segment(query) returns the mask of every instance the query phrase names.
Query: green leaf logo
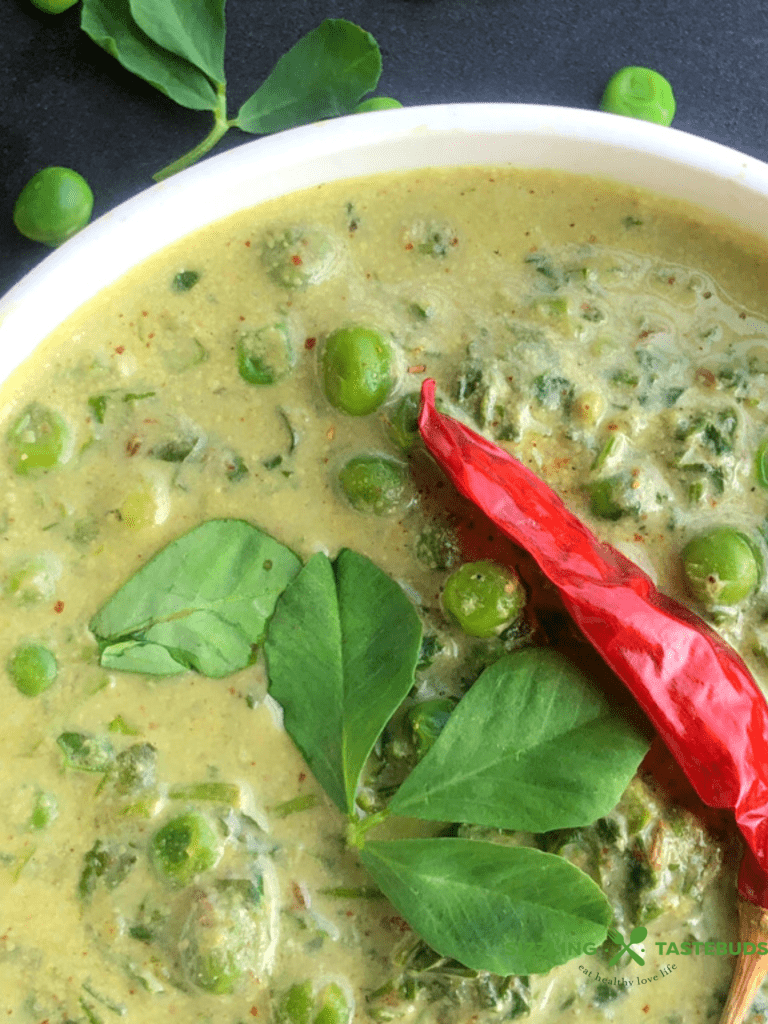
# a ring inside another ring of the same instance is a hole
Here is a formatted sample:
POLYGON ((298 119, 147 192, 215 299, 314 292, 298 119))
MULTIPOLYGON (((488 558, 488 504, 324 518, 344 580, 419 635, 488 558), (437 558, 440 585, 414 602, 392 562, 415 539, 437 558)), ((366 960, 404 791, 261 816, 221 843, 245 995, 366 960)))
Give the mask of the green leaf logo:
POLYGON ((648 933, 647 927, 637 925, 631 932, 628 940, 624 939, 620 932, 612 928, 608 929, 608 935, 611 940, 620 947, 609 961, 609 966, 614 966, 625 952, 638 964, 642 966, 646 963, 641 954, 645 954, 645 947, 640 945, 639 952, 631 947, 644 941, 648 933))

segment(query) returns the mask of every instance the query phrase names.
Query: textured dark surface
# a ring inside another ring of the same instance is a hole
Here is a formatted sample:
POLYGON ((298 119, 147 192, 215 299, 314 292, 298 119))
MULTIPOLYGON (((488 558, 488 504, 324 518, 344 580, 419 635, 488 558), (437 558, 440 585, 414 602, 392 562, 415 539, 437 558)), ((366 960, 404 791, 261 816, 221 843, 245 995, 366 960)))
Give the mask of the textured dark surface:
MULTIPOLYGON (((571 0, 259 0, 228 0, 227 77, 232 112, 258 86, 284 51, 326 17, 346 17, 372 32, 381 48, 385 65, 378 93, 395 96, 406 105, 463 101, 511 101, 597 108, 606 80, 620 67, 633 63, 655 68, 671 80, 677 100, 675 127, 731 146, 768 162, 768 6, 761 0, 736 0, 728 4, 704 4, 694 0, 620 0, 607 5, 571 0)), ((44 165, 65 165, 79 170, 93 186, 96 216, 152 184, 151 174, 191 148, 207 134, 211 115, 182 109, 127 72, 89 40, 79 28, 80 5, 58 16, 44 15, 27 0, 4 0, 0 45, 0 295, 49 251, 17 234, 11 220, 14 200, 27 180, 44 165)), ((251 138, 232 130, 218 146, 216 153, 251 138)))

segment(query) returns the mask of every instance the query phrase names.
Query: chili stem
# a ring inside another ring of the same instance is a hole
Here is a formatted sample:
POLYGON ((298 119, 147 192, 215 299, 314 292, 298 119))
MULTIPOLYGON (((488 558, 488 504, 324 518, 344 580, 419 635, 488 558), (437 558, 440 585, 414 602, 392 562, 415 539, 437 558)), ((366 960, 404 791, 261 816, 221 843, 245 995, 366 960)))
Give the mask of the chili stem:
POLYGON ((741 899, 738 901, 739 921, 739 939, 741 943, 741 949, 738 956, 727 1000, 719 1024, 742 1024, 751 1006, 757 991, 768 972, 768 956, 758 955, 757 950, 759 942, 768 943, 768 910, 741 899), (750 942, 754 948, 753 955, 743 952, 744 948, 750 942))

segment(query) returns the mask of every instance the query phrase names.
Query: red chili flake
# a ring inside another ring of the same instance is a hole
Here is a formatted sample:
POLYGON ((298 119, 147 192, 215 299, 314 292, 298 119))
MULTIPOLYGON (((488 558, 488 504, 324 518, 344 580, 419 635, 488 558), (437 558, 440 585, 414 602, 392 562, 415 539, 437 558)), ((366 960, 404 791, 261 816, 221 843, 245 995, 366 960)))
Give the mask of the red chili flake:
POLYGON ((404 248, 409 251, 414 249, 414 244, 410 242, 405 244, 404 248))
POLYGON ((668 286, 669 284, 670 286, 674 284, 676 279, 673 275, 667 279, 668 286))
POLYGON ((408 368, 407 373, 413 374, 422 373, 426 371, 426 364, 418 364, 408 368))
POLYGON ((715 387, 717 383, 717 379, 714 373, 706 367, 701 367, 696 370, 695 375, 696 382, 709 387, 715 387))
POLYGON ((450 245, 454 247, 458 246, 459 242, 459 238, 455 237, 451 239, 450 244, 450 245))
POLYGON ((650 1008, 651 1007, 647 1004, 642 1008, 642 1012, 647 1013, 649 1012, 650 1008))
POLYGON ((114 351, 119 354, 122 354, 125 350, 124 346, 121 345, 116 347, 114 351))
POLYGON ((250 247, 251 246, 251 242, 250 240, 246 240, 244 244, 246 247, 250 247))
POLYGON ((299 773, 298 779, 299 783, 303 783, 306 779, 307 775, 303 771, 299 773))
POLYGON ((306 350, 312 350, 315 346, 317 342, 316 337, 308 337, 305 341, 304 346, 306 350))
POLYGON ((142 311, 142 316, 147 317, 148 317, 149 314, 148 311, 142 311))
POLYGON ((153 339, 155 336, 155 332, 151 332, 148 336, 149 339, 153 339))
POLYGON ((239 319, 242 323, 243 322, 245 321, 246 317, 240 314, 239 319))
POLYGON ((301 266, 303 262, 301 256, 298 254, 294 254, 291 258, 291 262, 296 266, 301 266))
POLYGON ((258 1016, 258 1009, 255 1005, 250 1008, 250 1015, 255 1017, 258 1016))
POLYGON ((744 320, 747 318, 747 314, 745 312, 741 312, 739 315, 739 318, 743 320, 744 320))
POLYGON ((64 603, 62 600, 58 600, 55 604, 53 609, 56 614, 63 612, 64 608, 64 603))
POLYGON ((141 441, 134 436, 128 439, 125 446, 126 454, 130 457, 134 456, 139 450, 141 446, 141 441))
POLYGON ((334 440, 335 436, 335 426, 331 425, 328 429, 326 433, 326 438, 330 441, 334 440))
POLYGON ((306 908, 307 904, 305 896, 300 886, 297 882, 293 882, 291 886, 294 901, 297 906, 302 908, 306 908))

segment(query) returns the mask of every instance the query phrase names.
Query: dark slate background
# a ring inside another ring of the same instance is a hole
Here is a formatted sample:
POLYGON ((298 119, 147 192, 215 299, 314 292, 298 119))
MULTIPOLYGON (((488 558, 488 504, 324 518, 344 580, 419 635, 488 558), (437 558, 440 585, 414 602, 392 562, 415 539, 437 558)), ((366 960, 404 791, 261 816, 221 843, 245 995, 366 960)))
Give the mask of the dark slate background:
MULTIPOLYGON (((476 101, 543 103, 596 109, 606 81, 620 67, 634 63, 655 68, 671 80, 678 104, 674 127, 732 146, 768 162, 768 5, 762 0, 740 0, 719 4, 688 0, 613 0, 608 4, 569 0, 228 0, 227 74, 230 116, 261 82, 284 51, 326 17, 346 17, 373 33, 381 48, 385 65, 378 93, 397 97, 404 105, 476 101)), ((72 166, 87 178, 96 194, 95 217, 152 184, 150 175, 190 149, 208 133, 211 115, 182 109, 127 72, 79 30, 79 4, 58 17, 41 13, 27 0, 0 0, 0 295, 49 251, 17 234, 12 222, 12 206, 21 188, 36 171, 47 165, 72 166)), ((251 138, 232 129, 215 153, 251 138)))

